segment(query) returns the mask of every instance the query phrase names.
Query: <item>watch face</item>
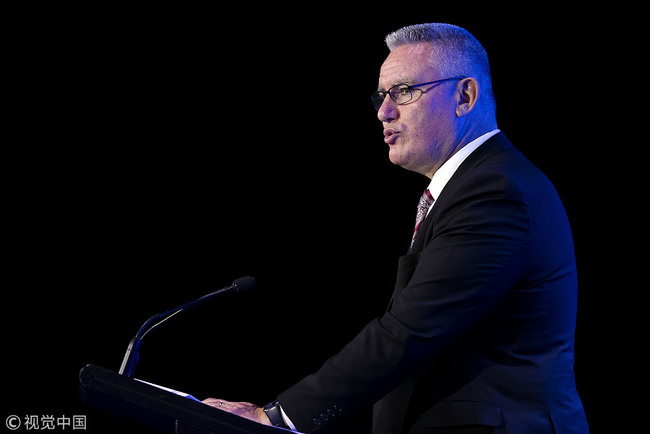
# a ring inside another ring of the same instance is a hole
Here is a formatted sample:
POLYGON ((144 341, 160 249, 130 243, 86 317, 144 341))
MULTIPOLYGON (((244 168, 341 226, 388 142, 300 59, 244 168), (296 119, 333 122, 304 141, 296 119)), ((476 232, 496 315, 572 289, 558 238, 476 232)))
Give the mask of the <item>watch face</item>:
POLYGON ((273 409, 278 406, 278 401, 277 401, 270 403, 264 406, 264 411, 267 411, 273 409))

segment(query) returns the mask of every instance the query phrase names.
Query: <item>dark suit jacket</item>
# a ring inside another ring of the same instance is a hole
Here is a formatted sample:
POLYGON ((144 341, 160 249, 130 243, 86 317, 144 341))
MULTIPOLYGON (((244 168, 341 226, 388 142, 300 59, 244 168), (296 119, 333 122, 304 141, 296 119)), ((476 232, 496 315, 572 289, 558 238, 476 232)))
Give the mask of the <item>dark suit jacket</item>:
POLYGON ((279 395, 279 402, 301 432, 327 432, 374 403, 373 434, 446 432, 531 434, 536 433, 588 433, 585 415, 575 385, 573 369, 577 294, 576 271, 572 238, 565 211, 551 182, 513 147, 501 132, 479 147, 464 161, 442 191, 421 228, 409 253, 400 258, 395 290, 386 313, 366 326, 341 352, 326 362, 320 370, 279 395))

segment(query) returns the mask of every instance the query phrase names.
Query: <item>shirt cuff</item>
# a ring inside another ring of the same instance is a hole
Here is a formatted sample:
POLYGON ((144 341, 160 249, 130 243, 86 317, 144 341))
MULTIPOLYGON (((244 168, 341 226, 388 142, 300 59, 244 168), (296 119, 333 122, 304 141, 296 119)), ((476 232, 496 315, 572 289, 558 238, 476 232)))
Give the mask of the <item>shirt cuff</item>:
POLYGON ((293 431, 297 431, 297 430, 295 426, 289 418, 280 404, 277 405, 280 407, 281 415, 286 425, 293 431))

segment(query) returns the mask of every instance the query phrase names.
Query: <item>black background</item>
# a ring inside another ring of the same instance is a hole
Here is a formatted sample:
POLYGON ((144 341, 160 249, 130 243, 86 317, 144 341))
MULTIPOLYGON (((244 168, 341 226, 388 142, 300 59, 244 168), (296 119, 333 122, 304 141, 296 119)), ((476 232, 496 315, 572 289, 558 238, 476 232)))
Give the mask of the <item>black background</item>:
POLYGON ((604 266, 602 237, 594 236, 610 216, 600 200, 609 183, 601 181, 611 158, 604 148, 609 131, 616 129, 608 113, 619 98, 605 100, 598 86, 607 86, 611 73, 602 60, 603 46, 593 39, 607 37, 579 12, 532 8, 503 10, 417 6, 404 14, 394 8, 353 13, 342 7, 193 9, 155 6, 150 9, 85 8, 20 10, 4 16, 10 26, 4 69, 11 74, 8 126, 11 133, 4 151, 5 279, 3 323, 3 369, 9 381, 2 415, 88 414, 88 431, 116 430, 123 422, 83 406, 78 399, 78 371, 89 362, 117 371, 127 344, 145 318, 227 285, 239 276, 256 276, 258 290, 213 300, 166 323, 145 339, 135 376, 204 397, 210 396, 265 404, 334 354, 369 321, 382 313, 392 291, 397 259, 408 247, 417 201, 428 180, 391 165, 369 94, 376 89, 379 69, 387 53, 382 37, 399 27, 420 22, 450 22, 467 28, 481 41, 490 55, 500 128, 521 151, 551 178, 564 202, 574 233, 579 271, 580 292, 576 346, 576 377, 593 433, 610 417, 601 411, 603 392, 613 381, 606 371, 613 355, 600 344, 611 320, 623 316, 604 294, 613 270, 604 266))

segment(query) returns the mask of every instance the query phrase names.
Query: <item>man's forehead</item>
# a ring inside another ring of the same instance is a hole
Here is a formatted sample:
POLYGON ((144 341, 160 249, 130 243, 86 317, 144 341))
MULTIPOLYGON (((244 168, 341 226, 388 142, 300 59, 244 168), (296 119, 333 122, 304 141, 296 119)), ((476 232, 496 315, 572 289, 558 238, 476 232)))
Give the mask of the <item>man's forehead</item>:
POLYGON ((392 50, 382 65, 380 70, 379 85, 380 88, 386 89, 395 85, 404 83, 411 84, 427 75, 431 75, 431 66, 428 62, 431 46, 428 44, 411 44, 398 47, 392 50))

